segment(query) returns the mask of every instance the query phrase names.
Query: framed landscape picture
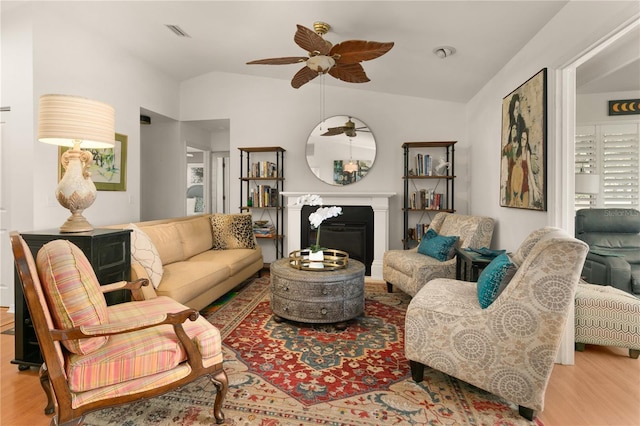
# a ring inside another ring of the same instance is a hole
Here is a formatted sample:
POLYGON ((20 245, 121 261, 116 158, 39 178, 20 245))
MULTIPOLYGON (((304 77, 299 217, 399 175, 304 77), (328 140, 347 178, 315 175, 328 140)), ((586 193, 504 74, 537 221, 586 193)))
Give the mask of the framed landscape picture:
MULTIPOLYGON (((88 170, 91 172, 91 178, 95 185, 97 190, 108 191, 126 191, 126 170, 127 146, 128 136, 123 134, 115 133, 115 144, 113 148, 97 149, 87 149, 93 156, 93 163, 88 170)), ((61 161, 62 154, 70 148, 68 147, 59 147, 59 164, 61 161)), ((60 180, 64 174, 64 169, 60 163, 59 167, 58 180, 60 180)))
POLYGON ((547 69, 544 68, 504 98, 502 104, 500 195, 500 206, 507 207, 546 211, 547 207, 546 196, 547 165, 546 158, 547 119, 546 114, 547 90, 547 69))

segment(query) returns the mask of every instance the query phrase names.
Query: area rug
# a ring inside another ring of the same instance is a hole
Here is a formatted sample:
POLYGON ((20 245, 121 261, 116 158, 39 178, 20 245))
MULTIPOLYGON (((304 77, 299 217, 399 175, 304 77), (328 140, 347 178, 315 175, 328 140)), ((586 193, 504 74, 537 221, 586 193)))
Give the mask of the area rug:
MULTIPOLYGON (((542 424, 528 421, 518 415, 517 407, 500 398, 426 367, 424 381, 418 384, 411 380, 408 362, 404 357, 404 315, 410 298, 402 293, 387 293, 384 282, 367 282, 365 289, 365 314, 351 321, 346 330, 340 331, 331 325, 311 325, 285 321, 278 323, 273 320, 269 304, 269 276, 250 281, 203 311, 203 315, 221 330, 224 346, 224 363, 229 379, 229 391, 223 407, 227 425, 287 426, 292 425, 372 426, 377 425, 519 425, 542 424)), ((89 414, 84 424, 91 426, 116 425, 190 425, 213 424, 213 396, 216 388, 204 378, 181 389, 153 399, 89 414)))

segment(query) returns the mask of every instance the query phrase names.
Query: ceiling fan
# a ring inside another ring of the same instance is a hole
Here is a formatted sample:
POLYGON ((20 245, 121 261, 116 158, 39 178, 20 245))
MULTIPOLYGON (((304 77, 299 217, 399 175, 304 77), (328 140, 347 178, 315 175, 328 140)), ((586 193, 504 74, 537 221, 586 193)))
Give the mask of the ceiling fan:
POLYGON ((285 57, 264 59, 247 62, 247 64, 260 64, 277 65, 302 63, 306 65, 294 75, 290 85, 296 89, 320 75, 326 73, 342 81, 354 83, 361 83, 370 81, 365 72, 360 62, 377 58, 385 54, 394 46, 394 42, 380 42, 360 40, 348 40, 335 45, 321 37, 329 31, 330 25, 323 22, 315 22, 314 26, 315 32, 301 25, 297 25, 297 30, 294 37, 294 42, 308 52, 308 57, 285 57))
POLYGON ((349 116, 348 121, 342 126, 328 128, 326 132, 321 134, 321 136, 333 136, 337 135, 344 134, 349 137, 356 137, 358 132, 371 132, 366 126, 356 128, 355 124, 349 116))

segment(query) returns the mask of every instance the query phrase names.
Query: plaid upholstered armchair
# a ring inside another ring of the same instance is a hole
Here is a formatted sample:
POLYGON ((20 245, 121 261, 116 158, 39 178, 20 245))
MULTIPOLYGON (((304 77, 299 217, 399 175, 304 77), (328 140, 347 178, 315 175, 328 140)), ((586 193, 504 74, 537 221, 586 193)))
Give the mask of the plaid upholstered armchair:
POLYGON ((111 306, 106 305, 103 292, 126 288, 131 289, 134 299, 141 299, 141 282, 131 283, 124 282, 100 286, 90 264, 82 251, 67 240, 55 240, 43 246, 34 259, 27 245, 18 233, 11 232, 10 237, 16 266, 44 361, 40 371, 40 380, 48 398, 45 414, 57 412, 50 424, 82 424, 82 420, 87 412, 158 395, 179 387, 205 375, 209 377, 215 386, 214 416, 216 423, 224 423, 222 405, 228 386, 227 376, 222 367, 223 356, 219 331, 196 312, 166 297, 135 301, 111 306))
POLYGON ((405 333, 405 355, 410 361, 413 380, 423 381, 425 365, 436 369, 501 397, 518 405, 520 414, 530 420, 543 409, 545 393, 587 252, 588 246, 557 228, 547 227, 531 233, 510 258, 509 269, 517 270, 501 293, 492 291, 492 300, 487 302, 482 291, 485 276, 495 289, 502 287, 504 276, 484 274, 492 269, 493 261, 482 273, 478 283, 444 279, 432 280, 412 298, 406 314, 405 333))

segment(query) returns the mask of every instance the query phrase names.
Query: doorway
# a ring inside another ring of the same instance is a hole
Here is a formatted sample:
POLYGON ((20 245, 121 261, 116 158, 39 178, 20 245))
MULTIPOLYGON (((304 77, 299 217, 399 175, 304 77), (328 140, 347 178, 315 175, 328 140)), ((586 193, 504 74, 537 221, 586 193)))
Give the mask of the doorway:
MULTIPOLYGON (((575 213, 574 209, 575 191, 575 155, 577 75, 579 67, 611 47, 619 40, 639 28, 640 23, 636 18, 629 23, 618 28, 590 50, 558 70, 556 75, 556 79, 561 100, 560 107, 557 112, 557 119, 560 124, 555 153, 557 158, 556 171, 558 178, 558 187, 567 189, 563 191, 557 191, 555 197, 556 207, 552 221, 555 226, 572 231, 575 226, 575 213)), ((557 358, 558 363, 570 365, 574 364, 574 318, 571 310, 557 358)))

